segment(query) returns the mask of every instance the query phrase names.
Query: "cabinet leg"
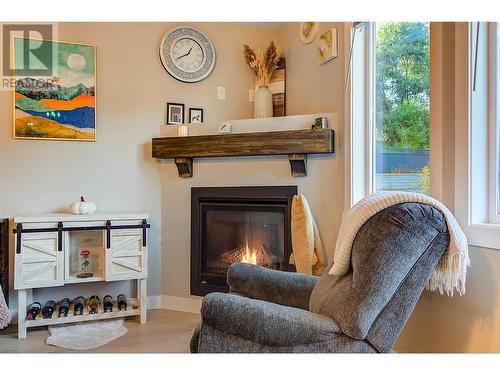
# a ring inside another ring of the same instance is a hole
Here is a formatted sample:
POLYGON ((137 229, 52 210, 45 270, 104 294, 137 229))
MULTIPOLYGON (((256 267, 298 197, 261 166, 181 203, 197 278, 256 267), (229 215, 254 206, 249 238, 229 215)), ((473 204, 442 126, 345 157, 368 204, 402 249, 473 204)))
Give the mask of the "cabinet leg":
POLYGON ((137 298, 140 304, 140 323, 144 325, 147 321, 147 291, 146 287, 147 283, 147 279, 141 279, 137 280, 137 298))
POLYGON ((27 298, 27 291, 23 289, 19 289, 21 290, 18 290, 18 339, 22 339, 26 338, 26 320, 27 298))

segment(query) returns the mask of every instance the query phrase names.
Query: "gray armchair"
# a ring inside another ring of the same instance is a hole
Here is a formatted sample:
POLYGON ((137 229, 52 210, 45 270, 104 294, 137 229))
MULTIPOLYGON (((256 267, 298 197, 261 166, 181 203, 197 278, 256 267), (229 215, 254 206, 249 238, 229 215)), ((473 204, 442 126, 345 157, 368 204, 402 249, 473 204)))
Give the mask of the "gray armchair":
POLYGON ((232 264, 228 272, 229 294, 213 293, 206 296, 202 303, 200 324, 195 331, 191 340, 191 352, 310 352, 314 353, 357 352, 365 353, 387 352, 391 350, 440 258, 448 246, 449 235, 443 214, 430 206, 416 203, 404 203, 387 208, 369 219, 358 232, 352 248, 350 271, 345 276, 335 277, 328 275, 331 264, 320 278, 302 274, 278 271, 242 263, 232 264))

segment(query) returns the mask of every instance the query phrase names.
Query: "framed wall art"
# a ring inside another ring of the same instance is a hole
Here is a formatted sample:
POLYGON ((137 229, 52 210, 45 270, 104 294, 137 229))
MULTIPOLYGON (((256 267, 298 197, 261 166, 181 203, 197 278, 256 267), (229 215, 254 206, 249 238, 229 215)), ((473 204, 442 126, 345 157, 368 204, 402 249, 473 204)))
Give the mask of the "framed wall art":
POLYGON ((201 108, 190 108, 189 111, 189 123, 193 124, 202 123, 203 123, 203 109, 201 108))
POLYGON ((13 136, 17 139, 96 141, 96 59, 95 46, 76 43, 43 40, 44 44, 48 44, 53 56, 52 63, 52 77, 39 77, 24 68, 23 62, 26 46, 30 43, 42 42, 43 41, 18 37, 14 39, 13 60, 16 74, 13 100, 14 106, 13 136))
POLYGON ((167 105, 167 125, 180 125, 184 124, 185 108, 184 104, 178 103, 174 103, 168 102, 167 105))

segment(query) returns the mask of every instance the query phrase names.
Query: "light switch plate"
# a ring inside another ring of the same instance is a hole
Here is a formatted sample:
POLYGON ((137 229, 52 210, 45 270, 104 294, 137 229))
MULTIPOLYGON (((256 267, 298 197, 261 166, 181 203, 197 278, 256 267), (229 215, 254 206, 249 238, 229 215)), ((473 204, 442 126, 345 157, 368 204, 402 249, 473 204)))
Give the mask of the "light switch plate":
POLYGON ((221 100, 225 100, 226 98, 226 94, 225 87, 218 87, 217 96, 218 99, 221 100))

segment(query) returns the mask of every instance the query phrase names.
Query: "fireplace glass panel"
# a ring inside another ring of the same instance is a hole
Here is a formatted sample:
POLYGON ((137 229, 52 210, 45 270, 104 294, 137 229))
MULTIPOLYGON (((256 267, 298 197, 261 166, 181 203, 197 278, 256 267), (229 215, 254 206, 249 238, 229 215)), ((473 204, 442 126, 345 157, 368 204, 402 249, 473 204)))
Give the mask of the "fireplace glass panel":
POLYGON ((238 206, 217 206, 209 205, 203 207, 203 238, 202 242, 204 258, 202 264, 202 274, 220 274, 225 275, 230 264, 237 262, 243 262, 261 265, 269 268, 285 270, 285 234, 284 230, 285 210, 284 206, 269 207, 236 205, 238 206))

